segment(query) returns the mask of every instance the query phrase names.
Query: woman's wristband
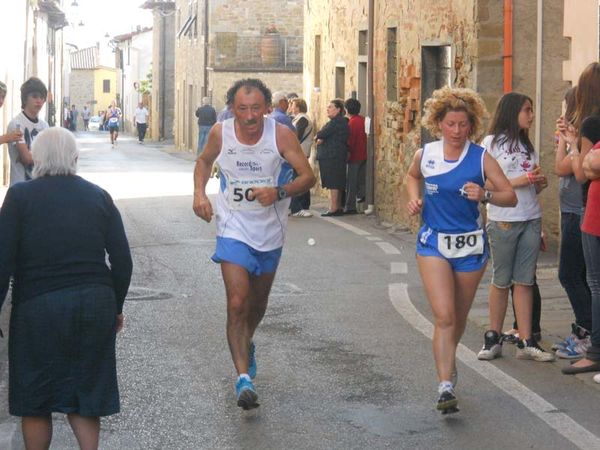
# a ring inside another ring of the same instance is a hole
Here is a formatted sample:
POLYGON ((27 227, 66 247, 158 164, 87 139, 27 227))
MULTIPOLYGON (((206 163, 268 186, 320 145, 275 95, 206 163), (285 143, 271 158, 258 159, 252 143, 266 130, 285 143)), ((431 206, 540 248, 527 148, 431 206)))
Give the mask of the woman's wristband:
POLYGON ((529 184, 534 184, 535 182, 535 174, 532 172, 526 172, 526 174, 529 184))

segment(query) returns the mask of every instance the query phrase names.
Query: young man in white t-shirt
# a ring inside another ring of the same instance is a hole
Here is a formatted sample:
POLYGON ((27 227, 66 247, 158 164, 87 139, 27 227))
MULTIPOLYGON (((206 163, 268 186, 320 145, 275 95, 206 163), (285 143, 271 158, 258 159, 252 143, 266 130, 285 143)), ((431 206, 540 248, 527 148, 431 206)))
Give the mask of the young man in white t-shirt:
POLYGON ((138 131, 138 140, 141 145, 144 140, 147 128, 147 119, 149 115, 147 108, 146 108, 141 101, 135 111, 134 121, 138 131))
POLYGON ((39 118, 39 114, 46 101, 47 95, 47 90, 43 82, 39 79, 35 77, 30 77, 21 87, 21 93, 22 111, 15 117, 11 121, 8 126, 8 133, 19 131, 24 135, 20 140, 9 144, 10 170, 10 187, 18 182, 30 180, 33 166, 33 161, 30 150, 32 142, 41 131, 49 127, 45 121, 39 118))

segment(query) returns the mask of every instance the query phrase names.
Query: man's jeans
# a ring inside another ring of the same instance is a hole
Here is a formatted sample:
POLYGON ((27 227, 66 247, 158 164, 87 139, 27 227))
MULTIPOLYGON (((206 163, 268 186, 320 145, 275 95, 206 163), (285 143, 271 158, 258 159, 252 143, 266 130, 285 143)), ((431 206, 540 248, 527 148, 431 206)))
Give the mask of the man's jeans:
POLYGON ((572 307, 575 317, 576 324, 590 331, 592 330, 592 315, 591 294, 586 279, 586 266, 583 252, 581 230, 580 231, 581 215, 572 213, 561 213, 561 235, 559 269, 558 276, 561 284, 565 290, 572 307))
POLYGON ((199 156, 202 152, 207 141, 209 132, 212 127, 212 126, 208 125, 210 126, 199 126, 199 136, 198 141, 197 156, 199 156))
POLYGON ((592 310, 592 321, 591 346, 587 352, 586 357, 591 360, 600 362, 600 237, 589 234, 582 231, 582 241, 587 273, 587 282, 591 292, 592 310))
POLYGON ((143 142, 144 140, 147 128, 147 124, 145 123, 137 123, 138 137, 139 142, 143 142))

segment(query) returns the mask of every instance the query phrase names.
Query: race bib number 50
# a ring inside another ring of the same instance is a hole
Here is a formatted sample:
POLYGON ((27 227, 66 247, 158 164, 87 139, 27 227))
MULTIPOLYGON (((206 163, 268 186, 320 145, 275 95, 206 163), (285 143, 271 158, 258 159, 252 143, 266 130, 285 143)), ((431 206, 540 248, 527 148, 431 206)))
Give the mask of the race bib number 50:
POLYGON ((229 179, 228 198, 228 202, 231 209, 242 209, 246 210, 251 209, 259 209, 264 207, 259 202, 255 200, 252 194, 254 188, 263 187, 274 187, 273 177, 258 177, 253 178, 229 179))
POLYGON ((477 230, 472 232, 459 234, 452 234, 438 233, 438 250, 445 258, 456 258, 474 255, 479 255, 483 253, 484 245, 483 230, 477 230))

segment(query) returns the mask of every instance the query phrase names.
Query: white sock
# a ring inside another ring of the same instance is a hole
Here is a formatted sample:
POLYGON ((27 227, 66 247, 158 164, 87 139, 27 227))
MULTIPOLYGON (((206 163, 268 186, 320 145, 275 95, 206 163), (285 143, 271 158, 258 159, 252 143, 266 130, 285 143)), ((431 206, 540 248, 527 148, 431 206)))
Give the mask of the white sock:
POLYGON ((452 391, 453 389, 453 385, 451 382, 451 381, 444 380, 440 382, 438 388, 438 393, 440 394, 445 391, 452 391))
POLYGON ((238 380, 242 379, 243 378, 247 380, 248 381, 252 380, 251 379, 247 373, 243 373, 239 375, 238 380))

